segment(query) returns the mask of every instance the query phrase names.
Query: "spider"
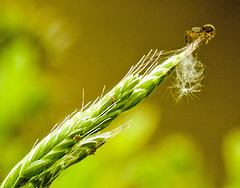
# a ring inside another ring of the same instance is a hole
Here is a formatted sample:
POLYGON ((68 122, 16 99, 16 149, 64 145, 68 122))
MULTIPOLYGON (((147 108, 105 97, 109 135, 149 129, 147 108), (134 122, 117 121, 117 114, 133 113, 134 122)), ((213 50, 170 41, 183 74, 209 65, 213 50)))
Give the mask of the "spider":
POLYGON ((73 138, 73 140, 77 142, 78 141, 83 137, 80 135, 75 135, 73 138))
POLYGON ((192 30, 189 30, 185 32, 185 40, 187 44, 189 44, 199 38, 204 38, 202 39, 206 41, 205 43, 207 44, 209 40, 213 39, 211 38, 214 38, 215 34, 215 27, 213 25, 209 24, 206 24, 202 27, 193 27, 192 30))

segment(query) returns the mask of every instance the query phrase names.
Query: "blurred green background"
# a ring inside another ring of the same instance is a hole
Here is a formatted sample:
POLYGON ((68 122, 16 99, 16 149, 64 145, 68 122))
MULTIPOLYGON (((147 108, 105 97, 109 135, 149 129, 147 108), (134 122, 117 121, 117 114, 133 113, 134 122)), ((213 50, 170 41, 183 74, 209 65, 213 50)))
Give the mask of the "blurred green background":
POLYGON ((69 169, 51 187, 127 187, 160 187, 164 188, 177 187, 188 187, 192 188, 203 187, 215 187, 234 188, 240 187, 240 118, 239 114, 240 54, 240 36, 239 32, 240 20, 240 4, 239 0, 223 1, 194 1, 188 0, 170 1, 166 0, 116 1, 91 1, 57 0, 47 1, 21 0, 0 0, 0 146, 1 150, 0 159, 0 181, 2 181, 12 167, 24 157, 32 147, 35 141, 46 136, 53 126, 61 121, 70 113, 76 109, 81 107, 82 89, 85 88, 85 102, 94 101, 96 97, 100 95, 104 84, 107 91, 120 81, 130 67, 151 49, 170 50, 184 47, 184 32, 194 26, 201 26, 207 23, 213 24, 216 28, 216 37, 206 46, 202 46, 197 55, 208 68, 202 92, 196 96, 200 99, 184 100, 176 105, 169 96, 167 89, 170 85, 170 79, 166 80, 150 97, 115 121, 113 127, 127 122, 131 120, 135 125, 115 137, 97 151, 95 156, 91 156, 69 169))

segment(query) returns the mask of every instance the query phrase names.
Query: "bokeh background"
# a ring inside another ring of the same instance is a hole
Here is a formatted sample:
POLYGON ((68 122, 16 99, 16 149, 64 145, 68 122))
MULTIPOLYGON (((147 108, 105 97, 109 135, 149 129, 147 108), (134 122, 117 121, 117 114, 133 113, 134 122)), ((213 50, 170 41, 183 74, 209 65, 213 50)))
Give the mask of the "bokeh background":
POLYGON ((160 0, 105 1, 45 0, 40 1, 28 0, 0 0, 0 155, 0 181, 2 181, 12 167, 26 155, 37 139, 41 139, 46 136, 53 126, 63 120, 68 114, 81 107, 82 99, 82 88, 85 90, 85 102, 92 101, 101 94, 102 88, 106 84, 106 91, 110 90, 114 85, 118 83, 132 65, 151 49, 170 50, 181 48, 185 45, 183 34, 194 26, 201 26, 207 23, 213 24, 216 28, 216 37, 206 46, 202 46, 198 53, 198 57, 207 67, 202 93, 197 94, 198 99, 184 100, 175 105, 167 89, 171 83, 171 79, 166 80, 155 92, 139 105, 116 120, 112 126, 117 126, 132 120, 135 125, 114 138, 97 151, 95 156, 91 156, 69 169, 54 183, 52 187, 158 187, 167 188, 172 187, 207 188, 218 187, 231 188, 240 187, 240 118, 239 114, 240 76, 239 72, 240 66, 240 36, 239 32, 240 20, 240 2, 236 0, 203 0, 199 1, 183 0, 176 1, 160 0))

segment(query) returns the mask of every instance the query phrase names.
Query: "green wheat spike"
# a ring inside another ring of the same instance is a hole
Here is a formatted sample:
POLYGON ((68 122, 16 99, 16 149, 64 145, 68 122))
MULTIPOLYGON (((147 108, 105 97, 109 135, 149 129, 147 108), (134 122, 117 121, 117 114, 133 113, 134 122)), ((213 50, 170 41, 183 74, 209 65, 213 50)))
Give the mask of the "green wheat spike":
POLYGON ((137 65, 132 67, 127 75, 110 91, 104 96, 85 110, 82 110, 71 115, 57 128, 51 132, 30 151, 11 171, 1 185, 1 188, 32 187, 49 187, 54 180, 58 177, 61 172, 70 166, 80 161, 86 157, 92 154, 110 138, 123 129, 124 128, 119 128, 116 130, 104 133, 100 132, 105 128, 116 118, 122 113, 135 106, 150 94, 175 68, 179 62, 183 61, 198 48, 203 39, 199 38, 192 43, 181 49, 170 52, 151 51, 148 55, 144 56, 137 65))

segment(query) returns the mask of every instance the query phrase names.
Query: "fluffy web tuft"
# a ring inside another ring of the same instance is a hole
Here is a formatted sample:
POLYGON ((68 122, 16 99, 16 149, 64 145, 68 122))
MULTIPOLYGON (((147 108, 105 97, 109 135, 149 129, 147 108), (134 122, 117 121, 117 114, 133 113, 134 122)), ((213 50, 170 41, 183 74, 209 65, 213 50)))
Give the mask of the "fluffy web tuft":
POLYGON ((177 102, 184 97, 196 97, 194 93, 200 92, 202 87, 201 82, 204 77, 203 73, 204 73, 205 66, 195 57, 192 54, 188 56, 182 61, 180 62, 179 63, 176 68, 175 71, 176 76, 174 82, 173 80, 172 85, 170 88, 172 92, 171 92, 174 99, 177 102))

